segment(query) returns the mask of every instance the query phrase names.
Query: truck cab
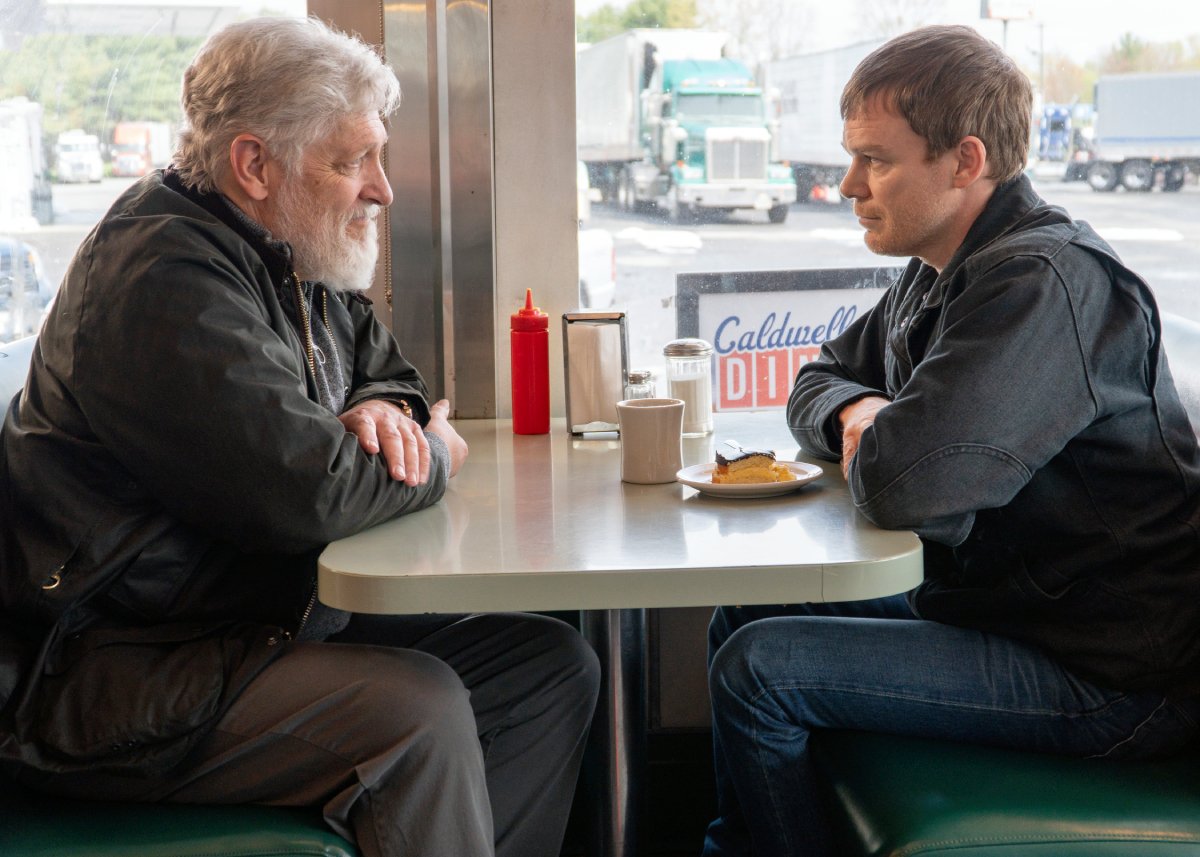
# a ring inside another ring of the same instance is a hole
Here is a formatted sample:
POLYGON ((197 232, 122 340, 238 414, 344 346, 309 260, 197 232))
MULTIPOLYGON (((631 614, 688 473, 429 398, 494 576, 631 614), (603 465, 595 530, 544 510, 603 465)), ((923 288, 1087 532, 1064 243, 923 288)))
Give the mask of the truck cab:
POLYGON ((103 164, 100 151, 99 138, 80 129, 75 129, 58 134, 56 146, 56 165, 58 181, 66 183, 77 182, 100 182, 103 176, 103 164))
POLYGON ((687 219, 701 209, 755 209, 767 211, 771 223, 783 223, 795 198, 795 183, 787 165, 771 163, 772 145, 762 90, 742 63, 726 58, 711 60, 668 60, 654 70, 644 101, 643 132, 647 140, 647 150, 655 155, 654 178, 658 185, 645 194, 655 196, 674 219, 687 219))

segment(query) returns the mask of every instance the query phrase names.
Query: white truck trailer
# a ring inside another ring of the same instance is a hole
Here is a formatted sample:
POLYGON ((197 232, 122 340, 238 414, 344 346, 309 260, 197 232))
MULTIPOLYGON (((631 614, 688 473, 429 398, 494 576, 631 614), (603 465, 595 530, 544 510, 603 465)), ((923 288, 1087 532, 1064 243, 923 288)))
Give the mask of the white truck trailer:
POLYGON ((1100 76, 1095 87, 1096 115, 1092 150, 1084 178, 1095 191, 1111 191, 1120 186, 1129 191, 1148 191, 1158 185, 1165 191, 1179 191, 1189 175, 1200 175, 1200 72, 1173 73, 1143 73, 1100 76))
POLYGON ((765 84, 778 92, 779 104, 778 158, 791 164, 796 183, 798 200, 803 201, 831 192, 841 181, 850 163, 849 156, 842 147, 842 123, 839 104, 843 88, 857 65, 883 42, 875 40, 771 61, 765 68, 765 84))
POLYGON ((42 146, 42 105, 21 96, 0 101, 0 232, 29 230, 53 220, 51 188, 48 178, 48 169, 42 146))

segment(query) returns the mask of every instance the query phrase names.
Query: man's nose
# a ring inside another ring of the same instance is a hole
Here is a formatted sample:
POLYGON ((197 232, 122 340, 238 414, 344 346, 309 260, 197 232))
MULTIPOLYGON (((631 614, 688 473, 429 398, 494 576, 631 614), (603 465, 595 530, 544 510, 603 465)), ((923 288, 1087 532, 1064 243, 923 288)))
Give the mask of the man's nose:
POLYGON ((393 194, 381 159, 374 159, 371 174, 363 189, 361 196, 368 201, 385 207, 390 205, 393 200, 393 194))
POLYGON ((861 170, 857 164, 852 160, 851 164, 839 185, 839 190, 842 196, 848 199, 857 199, 864 195, 864 184, 861 177, 861 170))

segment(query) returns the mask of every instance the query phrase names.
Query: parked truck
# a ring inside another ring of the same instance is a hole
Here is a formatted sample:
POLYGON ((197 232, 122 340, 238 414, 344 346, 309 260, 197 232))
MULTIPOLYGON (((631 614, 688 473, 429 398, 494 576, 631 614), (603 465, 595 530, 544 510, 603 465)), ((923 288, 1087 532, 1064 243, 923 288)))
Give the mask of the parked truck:
POLYGON ((1044 161, 1068 161, 1071 152, 1073 128, 1070 105, 1052 104, 1045 104, 1042 109, 1038 127, 1038 159, 1044 161))
POLYGON ((831 195, 836 199, 836 191, 850 163, 849 156, 842 147, 841 93, 855 67, 882 42, 875 39, 832 49, 802 54, 769 62, 765 68, 764 82, 779 93, 779 135, 778 156, 791 165, 800 201, 831 195))
POLYGON ((726 34, 690 29, 635 29, 580 49, 577 54, 577 142, 580 159, 587 164, 590 183, 602 191, 602 197, 629 209, 663 208, 675 221, 685 221, 704 210, 756 209, 766 211, 771 223, 784 223, 797 191, 789 168, 773 158, 773 127, 763 90, 744 63, 723 56, 726 34))
POLYGON ((170 161, 172 150, 170 127, 166 122, 137 122, 123 121, 114 125, 111 155, 112 175, 140 177, 157 168, 166 166, 170 161))
POLYGON ((101 182, 103 175, 103 167, 98 136, 79 129, 73 129, 59 134, 55 145, 56 159, 56 176, 58 181, 63 183, 78 182, 101 182))
POLYGON ((1086 180, 1095 191, 1111 191, 1120 185, 1129 191, 1148 191, 1158 185, 1165 191, 1179 191, 1189 175, 1200 173, 1200 72, 1143 73, 1100 76, 1095 87, 1095 121, 1091 152, 1086 171, 1086 180))
POLYGON ((42 105, 23 96, 0 100, 0 231, 26 231, 51 222, 53 218, 51 187, 48 176, 49 172, 42 141, 42 105))

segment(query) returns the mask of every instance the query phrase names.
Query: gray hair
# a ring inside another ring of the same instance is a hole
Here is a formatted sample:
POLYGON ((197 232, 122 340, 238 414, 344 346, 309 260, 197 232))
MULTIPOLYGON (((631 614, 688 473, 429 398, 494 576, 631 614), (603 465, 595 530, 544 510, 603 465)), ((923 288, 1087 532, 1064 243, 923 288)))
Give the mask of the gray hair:
POLYGON ((230 144, 241 133, 257 135, 290 174, 295 171, 305 150, 349 117, 374 112, 384 119, 399 107, 400 87, 395 74, 370 45, 332 29, 314 17, 304 18, 260 18, 230 25, 208 38, 184 74, 182 96, 184 123, 173 162, 185 185, 203 191, 215 191, 228 169, 230 144))

